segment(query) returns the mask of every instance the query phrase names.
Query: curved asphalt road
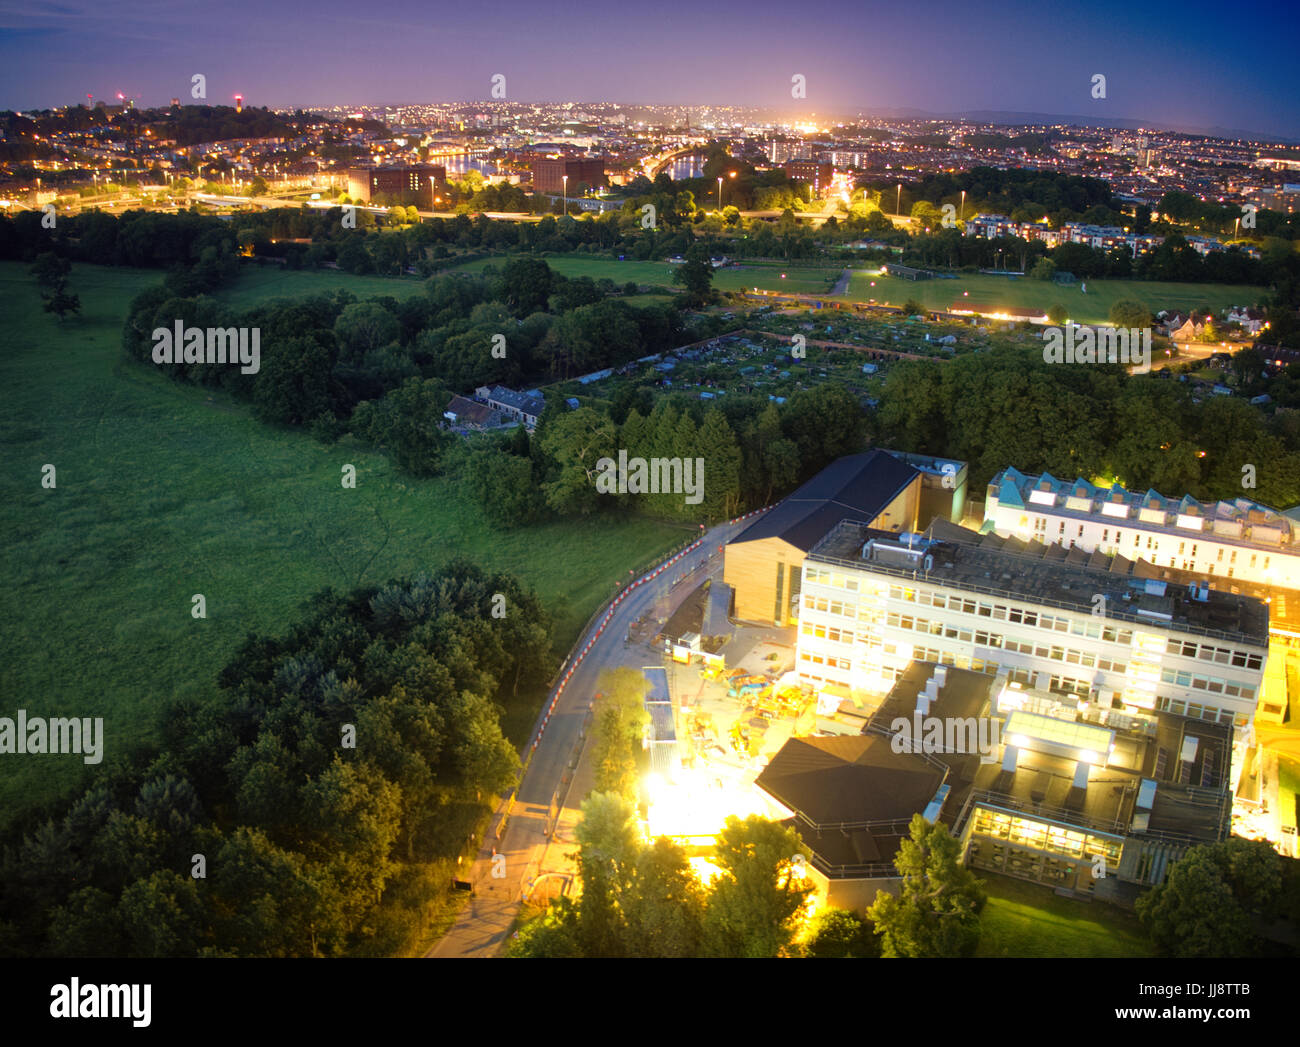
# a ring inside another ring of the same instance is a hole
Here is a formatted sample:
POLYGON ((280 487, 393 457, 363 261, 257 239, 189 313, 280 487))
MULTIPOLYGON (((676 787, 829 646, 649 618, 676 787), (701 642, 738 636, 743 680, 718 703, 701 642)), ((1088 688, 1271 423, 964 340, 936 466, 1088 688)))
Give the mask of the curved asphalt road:
MULTIPOLYGON (((624 638, 634 620, 646 613, 666 617, 707 575, 721 581, 723 556, 717 551, 754 521, 753 515, 736 522, 719 525, 706 533, 702 543, 652 580, 634 589, 622 600, 565 687, 546 724, 518 790, 516 803, 501 841, 494 837, 506 804, 502 800, 472 870, 465 875, 474 885, 474 894, 452 927, 425 956, 434 957, 491 957, 498 953, 518 912, 525 881, 538 873, 548 840, 544 830, 550 803, 572 758, 602 670, 622 665, 637 668, 660 661, 659 653, 651 653, 644 644, 624 645, 624 638), (505 856, 505 878, 491 877, 494 853, 505 856)), ((580 651, 600 627, 599 617, 588 633, 579 639, 574 651, 580 651)), ((569 801, 575 805, 581 799, 575 795, 569 801)))

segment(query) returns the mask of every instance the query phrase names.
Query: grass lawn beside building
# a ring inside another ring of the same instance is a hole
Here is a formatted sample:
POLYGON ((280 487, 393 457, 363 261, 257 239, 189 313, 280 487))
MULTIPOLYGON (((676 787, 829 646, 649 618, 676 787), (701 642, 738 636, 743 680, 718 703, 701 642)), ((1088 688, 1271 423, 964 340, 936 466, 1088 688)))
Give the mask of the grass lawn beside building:
POLYGON ((981 917, 981 937, 976 957, 1082 957, 1095 958, 1146 957, 1154 954, 1134 914, 1101 902, 1086 902, 1057 896, 1051 888, 978 869, 978 875, 985 881, 988 900, 981 917))

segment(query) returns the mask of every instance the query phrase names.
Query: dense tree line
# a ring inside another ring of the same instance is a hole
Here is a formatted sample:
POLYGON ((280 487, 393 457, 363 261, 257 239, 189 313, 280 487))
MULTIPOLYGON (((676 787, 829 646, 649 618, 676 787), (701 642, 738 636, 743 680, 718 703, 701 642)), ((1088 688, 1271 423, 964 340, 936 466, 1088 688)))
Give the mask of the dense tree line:
POLYGON ((549 622, 539 600, 509 576, 488 574, 462 561, 426 575, 342 594, 327 590, 311 600, 301 621, 279 636, 250 636, 220 674, 216 694, 171 707, 163 718, 161 750, 117 758, 85 793, 50 816, 15 830, 0 858, 0 952, 25 956, 311 956, 400 951, 419 928, 392 898, 417 886, 428 898, 447 887, 451 869, 498 792, 512 783, 519 759, 499 728, 501 712, 534 703, 548 676, 549 622))
POLYGON ((857 397, 835 385, 796 393, 781 405, 759 396, 733 395, 709 403, 681 394, 660 395, 648 385, 628 385, 605 410, 590 406, 548 409, 531 441, 525 433, 474 447, 463 460, 463 477, 489 519, 501 526, 521 526, 549 517, 631 511, 682 522, 716 522, 774 502, 837 458, 861 450, 867 421, 857 397), (601 458, 617 462, 621 450, 627 458, 703 460, 699 502, 688 502, 683 493, 608 493, 597 488, 601 458))
POLYGON ((1187 493, 1202 499, 1254 498, 1282 508, 1300 502, 1300 428, 1285 415, 1268 418, 1240 397, 1206 396, 1198 402, 1191 386, 1151 375, 1129 375, 1115 365, 1055 365, 1044 363, 1039 350, 1007 347, 940 361, 907 361, 890 368, 872 430, 883 445, 969 461, 974 496, 995 473, 1011 464, 1027 474, 1045 470, 1062 479, 1112 476, 1132 490, 1155 489, 1170 495, 1187 493), (1242 489, 1243 465, 1255 465, 1258 488, 1242 489))
POLYGON ((690 341, 680 311, 659 304, 636 308, 606 295, 610 289, 587 279, 565 280, 538 259, 522 258, 477 276, 455 274, 429 281, 427 293, 400 301, 387 297, 358 302, 347 292, 269 303, 247 311, 232 310, 205 296, 189 296, 176 284, 189 278, 189 271, 141 293, 132 303, 122 334, 125 352, 144 363, 152 361, 154 331, 181 322, 187 327, 257 329, 260 333, 260 370, 246 375, 240 368, 202 363, 173 364, 171 374, 182 380, 218 386, 252 403, 256 415, 269 422, 306 426, 326 440, 349 430, 388 449, 405 469, 418 475, 433 475, 447 438, 439 427, 451 392, 470 394, 481 384, 525 385, 616 365, 690 341))
POLYGON ((929 173, 918 179, 903 183, 901 194, 897 192, 898 181, 869 180, 862 185, 880 193, 882 199, 892 204, 900 197, 904 213, 910 213, 915 202, 926 201, 936 205, 948 202, 957 203, 965 190, 967 216, 983 211, 1010 215, 1018 220, 1035 221, 1051 215, 1054 227, 1062 221, 1086 221, 1098 224, 1116 224, 1107 219, 1119 215, 1109 184, 1101 179, 1026 168, 1001 169, 989 167, 976 167, 966 171, 929 173))

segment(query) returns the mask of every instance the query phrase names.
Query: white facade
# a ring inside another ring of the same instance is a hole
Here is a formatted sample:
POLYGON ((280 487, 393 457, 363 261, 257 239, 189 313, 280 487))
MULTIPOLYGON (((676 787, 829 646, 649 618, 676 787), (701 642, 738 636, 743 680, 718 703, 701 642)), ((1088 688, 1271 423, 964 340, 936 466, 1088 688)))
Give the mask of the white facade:
POLYGON ((1300 590, 1300 554, 1291 520, 1272 509, 1244 498, 1231 502, 1203 503, 1189 497, 1177 501, 1150 491, 1143 495, 1117 488, 1103 489, 1079 479, 1072 483, 1058 481, 1048 474, 1028 478, 1012 468, 995 476, 988 489, 984 518, 998 535, 1114 555, 1199 575, 1223 588, 1237 581, 1300 590))
MULTIPOLYGON (((885 694, 912 660, 926 660, 993 674, 1006 669, 1011 681, 1044 690, 1071 693, 1096 705, 1123 727, 1154 709, 1243 727, 1254 713, 1267 653, 1266 640, 1234 634, 1210 634, 1158 615, 1099 616, 1082 607, 1011 591, 1017 581, 1002 581, 1003 590, 959 583, 937 571, 902 571, 870 561, 820 560, 816 548, 804 562, 796 667, 802 678, 819 690, 832 684, 864 696, 885 694)), ((1080 594, 1099 572, 1078 571, 1080 594)), ((1147 584, 1129 578, 1109 586, 1147 584)))

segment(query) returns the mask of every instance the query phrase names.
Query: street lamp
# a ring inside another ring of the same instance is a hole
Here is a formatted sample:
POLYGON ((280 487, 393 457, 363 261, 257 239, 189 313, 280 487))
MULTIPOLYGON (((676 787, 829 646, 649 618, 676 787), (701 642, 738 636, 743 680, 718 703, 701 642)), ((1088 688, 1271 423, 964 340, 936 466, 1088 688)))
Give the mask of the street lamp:
POLYGON ((567 216, 567 185, 568 177, 567 174, 562 175, 563 195, 563 207, 562 214, 567 216))
POLYGON ((896 198, 896 215, 901 213, 901 183, 899 183, 897 187, 896 198))
POLYGON ((723 180, 722 176, 717 176, 718 188, 718 207, 719 213, 721 210, 721 192, 723 180))
POLYGON ((961 193, 961 211, 959 215, 959 220, 964 222, 964 202, 966 194, 965 189, 961 193))

